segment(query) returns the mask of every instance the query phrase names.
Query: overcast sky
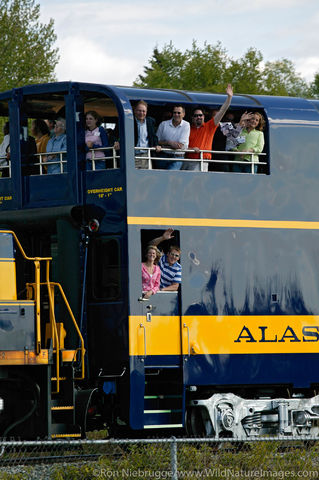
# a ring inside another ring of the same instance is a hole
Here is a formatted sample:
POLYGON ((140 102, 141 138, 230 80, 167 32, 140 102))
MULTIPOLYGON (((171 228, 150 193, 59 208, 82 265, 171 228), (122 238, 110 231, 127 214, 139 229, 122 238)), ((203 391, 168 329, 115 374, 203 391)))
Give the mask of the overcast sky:
POLYGON ((266 62, 286 58, 294 62, 297 71, 308 81, 312 81, 315 73, 319 71, 319 0, 159 0, 155 1, 151 0, 35 0, 41 7, 41 21, 47 23, 50 18, 54 19, 60 58, 56 73, 59 81, 69 80, 120 85, 130 85, 143 70, 156 45, 160 48, 171 40, 175 47, 183 50, 190 48, 193 38, 202 47, 205 40, 213 45, 219 40, 232 58, 240 58, 251 46, 261 51, 266 62))

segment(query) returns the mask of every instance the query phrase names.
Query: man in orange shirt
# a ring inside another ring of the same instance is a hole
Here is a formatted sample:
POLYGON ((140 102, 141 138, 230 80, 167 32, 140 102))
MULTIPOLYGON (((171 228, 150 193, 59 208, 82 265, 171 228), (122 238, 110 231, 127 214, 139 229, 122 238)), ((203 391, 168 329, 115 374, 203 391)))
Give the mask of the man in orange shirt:
MULTIPOLYGON (((224 103, 214 116, 209 121, 205 123, 203 110, 201 108, 197 108, 193 111, 188 148, 194 150, 194 152, 188 152, 185 157, 194 159, 192 158, 200 159, 200 150, 211 150, 212 142, 214 135, 219 123, 227 110, 232 100, 233 92, 231 84, 228 84, 226 90, 227 98, 224 103)), ((200 161, 195 162, 183 162, 181 170, 200 170, 200 161)), ((211 153, 203 153, 203 158, 207 159, 211 159, 211 153)), ((203 168, 204 172, 208 170, 208 162, 204 162, 203 168)))

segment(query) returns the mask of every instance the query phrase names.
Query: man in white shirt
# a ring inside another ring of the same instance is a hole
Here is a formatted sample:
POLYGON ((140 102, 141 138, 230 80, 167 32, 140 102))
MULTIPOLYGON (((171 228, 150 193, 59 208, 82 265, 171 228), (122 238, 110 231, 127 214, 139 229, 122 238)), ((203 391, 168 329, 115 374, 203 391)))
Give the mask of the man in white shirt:
MULTIPOLYGON (((185 111, 184 107, 180 105, 176 105, 173 109, 173 115, 172 119, 161 122, 157 131, 158 143, 163 147, 172 149, 172 152, 166 151, 161 153, 161 157, 176 158, 180 159, 184 158, 184 151, 180 151, 188 148, 190 130, 190 126, 189 122, 182 120, 185 116, 185 111)), ((163 161, 156 161, 156 168, 172 169, 179 170, 181 167, 183 162, 179 161, 163 161)))

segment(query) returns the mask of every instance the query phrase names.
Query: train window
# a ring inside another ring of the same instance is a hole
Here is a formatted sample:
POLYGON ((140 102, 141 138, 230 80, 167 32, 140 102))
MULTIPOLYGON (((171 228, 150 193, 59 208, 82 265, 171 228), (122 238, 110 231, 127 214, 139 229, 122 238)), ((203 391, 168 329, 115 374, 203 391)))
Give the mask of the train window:
POLYGON ((180 250, 179 231, 166 229, 168 230, 142 230, 141 233, 142 261, 146 261, 146 248, 150 245, 156 245, 160 251, 164 254, 162 257, 157 259, 159 264, 161 273, 160 286, 161 293, 177 293, 181 282, 180 250))
MULTIPOLYGON (((148 245, 152 243, 152 240, 157 239, 163 235, 165 230, 155 230, 141 230, 141 250, 142 248, 141 254, 142 262, 144 259, 145 250, 148 245)), ((169 250, 171 245, 175 245, 179 247, 180 243, 180 234, 178 230, 174 230, 172 234, 172 238, 167 240, 160 241, 158 247, 162 252, 167 253, 169 250)))
POLYGON ((113 301, 118 300, 121 296, 121 266, 120 243, 118 239, 109 237, 105 238, 101 237, 92 241, 89 259, 89 268, 90 272, 89 277, 89 296, 91 301, 113 301))
POLYGON ((64 95, 60 94, 44 95, 32 95, 24 97, 20 109, 20 141, 22 172, 24 176, 49 174, 66 173, 67 169, 66 148, 66 109, 64 95), (56 141, 52 139, 53 135, 57 135, 56 141), (47 156, 47 151, 52 154, 47 156), (55 125, 58 127, 56 130, 55 125))
MULTIPOLYGON (((22 172, 24 176, 68 173, 68 168, 72 169, 76 159, 78 165, 85 166, 85 170, 96 170, 115 169, 119 168, 120 158, 119 149, 114 145, 118 143, 118 111, 113 101, 104 94, 99 94, 83 91, 76 104, 76 114, 73 110, 73 104, 70 99, 66 103, 67 93, 63 91, 56 93, 46 93, 25 95, 20 106, 20 125, 14 127, 18 132, 20 139, 20 149, 22 172), (89 112, 92 123, 86 125, 86 116, 89 112), (74 144, 78 145, 75 153, 74 144)), ((11 165, 2 154, 0 160, 0 176, 11 176, 11 165)), ((0 101, 0 117, 3 110, 4 115, 8 115, 7 109, 0 101)))
MULTIPOLYGON (((167 145, 161 144, 161 152, 157 152, 155 147, 158 135, 164 134, 166 127, 158 129, 162 121, 171 121, 172 104, 157 106, 150 104, 142 103, 132 104, 135 115, 134 125, 135 145, 135 168, 140 169, 148 169, 159 170, 168 169, 189 171, 243 173, 254 174, 269 173, 267 158, 265 147, 268 136, 265 123, 267 119, 264 111, 250 111, 253 118, 258 117, 259 122, 256 126, 254 133, 250 134, 252 130, 251 119, 243 119, 247 124, 244 129, 238 124, 245 110, 239 109, 229 109, 216 130, 214 136, 209 123, 220 106, 216 105, 216 109, 210 106, 202 106, 197 108, 204 114, 198 121, 204 122, 208 132, 202 137, 196 133, 196 142, 183 153, 172 149, 167 145), (194 146, 200 148, 200 152, 194 152, 194 146), (148 121, 144 122, 145 114, 147 113, 148 121), (142 128, 143 123, 146 128, 142 128)), ((195 121, 193 116, 194 106, 185 105, 185 120, 191 124, 195 121)))
POLYGON ((118 112, 114 102, 108 97, 104 95, 95 95, 83 93, 84 107, 85 138, 86 146, 86 170, 94 170, 116 169, 120 167, 120 162, 118 112))

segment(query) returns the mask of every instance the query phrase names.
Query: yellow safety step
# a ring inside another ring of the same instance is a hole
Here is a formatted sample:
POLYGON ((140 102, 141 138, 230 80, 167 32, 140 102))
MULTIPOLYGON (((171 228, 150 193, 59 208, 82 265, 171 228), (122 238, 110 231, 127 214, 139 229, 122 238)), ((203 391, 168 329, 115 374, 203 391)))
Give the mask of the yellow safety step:
POLYGON ((53 434, 52 433, 51 438, 79 438, 81 437, 81 433, 71 433, 69 434, 67 433, 63 434, 53 434))
POLYGON ((74 410, 74 406, 54 406, 50 408, 52 409, 50 410, 74 410))
MULTIPOLYGON (((59 381, 63 381, 67 380, 67 377, 59 377, 59 381)), ((57 377, 51 377, 51 381, 57 381, 57 377)))
POLYGON ((65 350, 61 349, 62 357, 62 361, 65 362, 74 362, 76 358, 77 352, 77 350, 65 350))

